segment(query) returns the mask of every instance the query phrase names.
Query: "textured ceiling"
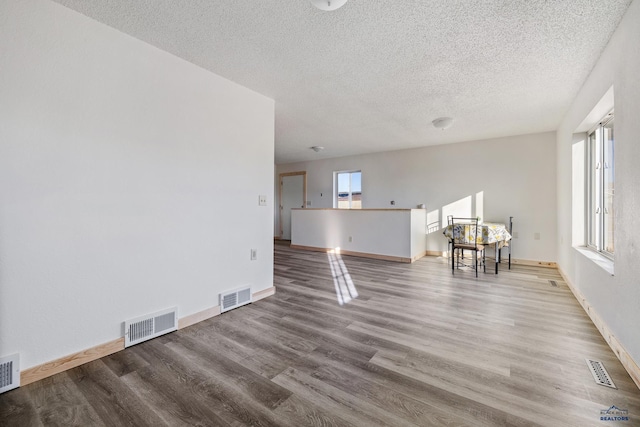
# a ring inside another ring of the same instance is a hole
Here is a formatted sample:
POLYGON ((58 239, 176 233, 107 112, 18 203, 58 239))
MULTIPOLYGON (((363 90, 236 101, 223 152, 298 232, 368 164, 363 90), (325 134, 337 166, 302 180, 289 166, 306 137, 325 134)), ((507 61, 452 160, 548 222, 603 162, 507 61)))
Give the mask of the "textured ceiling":
POLYGON ((351 0, 335 12, 321 12, 305 0, 56 0, 57 2, 276 100, 276 164, 289 162, 555 130, 566 111, 632 0, 351 0), (433 128, 430 121, 443 115, 455 118, 453 126, 445 131, 433 128), (327 148, 318 154, 308 148, 317 144, 327 148))

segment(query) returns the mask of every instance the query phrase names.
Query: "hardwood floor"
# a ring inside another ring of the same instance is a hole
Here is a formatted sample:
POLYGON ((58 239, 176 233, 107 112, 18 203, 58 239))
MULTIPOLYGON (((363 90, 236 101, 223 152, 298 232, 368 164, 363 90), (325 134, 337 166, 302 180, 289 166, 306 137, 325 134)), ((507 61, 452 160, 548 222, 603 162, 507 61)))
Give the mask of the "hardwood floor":
POLYGON ((640 425, 640 392, 554 269, 516 266, 510 271, 503 268, 498 276, 487 273, 476 279, 472 271, 457 271, 453 276, 442 258, 428 257, 406 264, 295 250, 276 242, 274 277, 276 295, 57 375, 0 395, 0 425, 5 426, 245 426, 517 426, 542 425, 551 426, 640 425), (618 390, 595 385, 584 358, 603 361, 618 390), (600 422, 600 413, 613 405, 628 411, 629 421, 600 422))

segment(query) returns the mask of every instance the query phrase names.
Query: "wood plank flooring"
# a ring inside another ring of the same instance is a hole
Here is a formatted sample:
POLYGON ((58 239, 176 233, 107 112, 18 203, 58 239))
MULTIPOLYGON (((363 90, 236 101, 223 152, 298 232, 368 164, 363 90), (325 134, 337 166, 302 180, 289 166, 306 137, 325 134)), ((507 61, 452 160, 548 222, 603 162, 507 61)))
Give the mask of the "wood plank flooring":
POLYGON ((468 426, 554 426, 640 425, 640 393, 555 270, 514 265, 510 271, 503 267, 498 275, 487 273, 476 279, 473 271, 451 271, 443 259, 429 256, 409 264, 293 250, 283 243, 275 243, 274 278, 276 295, 57 375, 0 395, 0 426, 468 426), (585 363, 585 357, 603 361, 618 390, 596 385, 585 363), (628 411, 629 421, 600 422, 600 412, 614 405, 628 411))

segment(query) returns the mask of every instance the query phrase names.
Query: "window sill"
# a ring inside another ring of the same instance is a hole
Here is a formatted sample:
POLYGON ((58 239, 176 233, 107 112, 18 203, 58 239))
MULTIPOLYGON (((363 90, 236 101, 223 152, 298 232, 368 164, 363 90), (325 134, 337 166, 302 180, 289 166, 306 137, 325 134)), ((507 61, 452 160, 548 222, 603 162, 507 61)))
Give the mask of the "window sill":
POLYGON ((577 251, 600 267, 608 273, 614 277, 614 261, 608 258, 589 248, 585 247, 574 247, 577 251))

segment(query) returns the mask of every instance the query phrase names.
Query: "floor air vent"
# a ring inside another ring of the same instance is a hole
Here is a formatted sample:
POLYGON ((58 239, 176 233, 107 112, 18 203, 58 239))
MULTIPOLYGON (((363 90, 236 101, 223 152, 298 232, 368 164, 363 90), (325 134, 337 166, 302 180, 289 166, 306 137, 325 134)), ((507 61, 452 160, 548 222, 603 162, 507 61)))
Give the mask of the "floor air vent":
POLYGON ((16 388, 20 386, 19 354, 13 354, 13 355, 1 358, 0 359, 0 394, 16 388))
POLYGON ((550 283, 552 287, 558 287, 557 282, 553 280, 549 280, 550 283))
POLYGON ((175 307, 126 321, 125 322, 125 348, 170 332, 177 330, 177 307, 175 307))
POLYGON ((586 359, 586 362, 597 384, 612 388, 617 389, 617 388, 611 379, 602 362, 586 359))
POLYGON ((246 304, 251 303, 251 288, 247 287, 225 292, 220 294, 220 301, 221 313, 238 307, 246 304))

